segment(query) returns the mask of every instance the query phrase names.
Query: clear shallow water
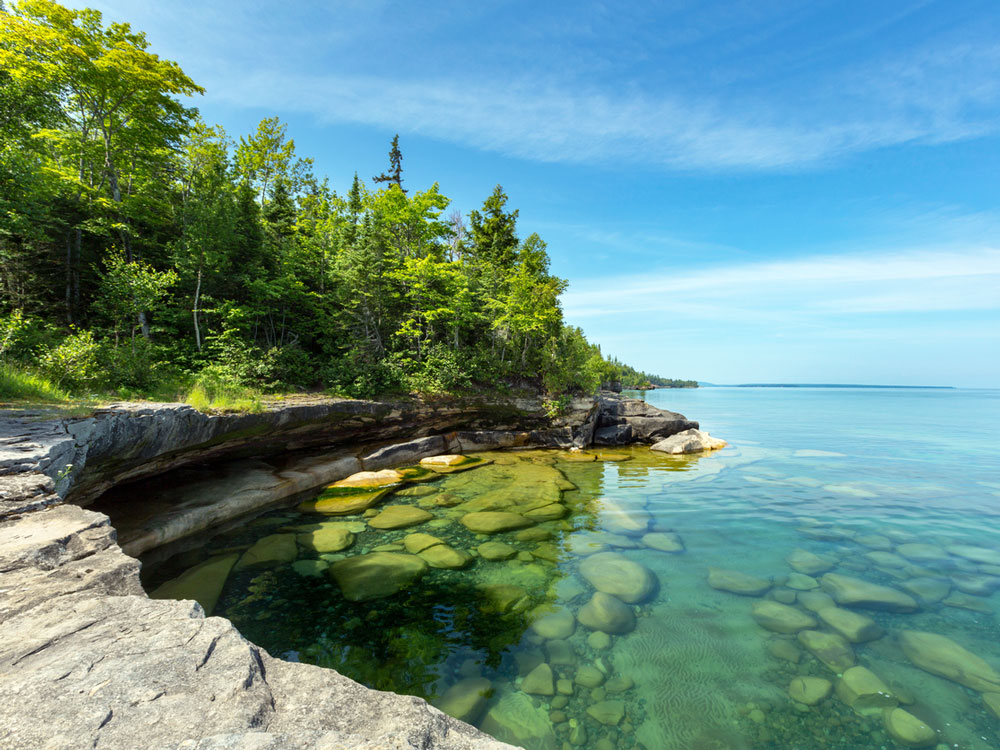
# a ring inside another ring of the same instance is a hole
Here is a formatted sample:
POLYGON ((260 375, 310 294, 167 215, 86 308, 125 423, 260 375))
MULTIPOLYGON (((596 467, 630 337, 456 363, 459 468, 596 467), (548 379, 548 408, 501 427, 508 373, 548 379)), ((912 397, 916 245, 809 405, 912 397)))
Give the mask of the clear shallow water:
MULTIPOLYGON (((374 687, 416 694, 450 707, 502 739, 531 748, 710 748, 902 748, 888 733, 880 709, 856 711, 835 694, 810 707, 790 700, 788 686, 795 677, 814 676, 836 683, 846 665, 826 666, 793 635, 765 629, 752 617, 755 603, 775 597, 808 616, 807 596, 785 584, 813 585, 794 576, 786 558, 799 547, 835 563, 833 572, 901 590, 918 578, 948 589, 944 601, 921 601, 915 613, 893 613, 865 606, 852 609, 873 619, 884 635, 849 647, 855 663, 871 669, 906 710, 937 731, 932 744, 981 749, 1000 747, 1000 725, 977 690, 926 671, 902 650, 900 634, 910 629, 944 635, 1000 670, 999 571, 943 550, 958 544, 1000 551, 1000 391, 708 388, 649 392, 650 403, 686 414, 732 446, 705 458, 672 458, 639 447, 590 463, 559 453, 488 454, 495 464, 405 488, 380 504, 423 506, 434 519, 400 530, 373 530, 358 515, 331 520, 353 523, 354 541, 343 551, 322 554, 298 544, 284 561, 229 570, 215 613, 230 617, 247 637, 276 654, 329 666, 374 687), (476 555, 467 569, 433 569, 392 597, 349 602, 324 566, 401 540, 416 532, 432 534, 450 547, 476 555), (636 616, 634 630, 605 638, 575 621, 594 593, 585 562, 596 549, 640 563, 656 578, 657 589, 629 608, 636 616), (568 514, 524 530, 476 536, 458 520, 478 501, 527 503, 555 492, 568 514), (711 567, 739 571, 772 584, 762 596, 743 596, 708 586, 711 567), (675 532, 683 542, 683 552, 653 550, 641 540, 647 531, 675 532), (511 560, 487 561, 475 551, 484 541, 503 541, 516 553, 511 560), (559 637, 547 640, 531 625, 553 611, 559 637), (569 694, 549 695, 544 663, 569 694), (884 557, 916 549, 919 559, 884 557)), ((292 510, 269 513, 246 526, 206 541, 206 546, 148 573, 149 589, 202 559, 235 560, 257 540, 289 534, 324 517, 292 510)), ((819 621, 808 629, 832 632, 819 621)))

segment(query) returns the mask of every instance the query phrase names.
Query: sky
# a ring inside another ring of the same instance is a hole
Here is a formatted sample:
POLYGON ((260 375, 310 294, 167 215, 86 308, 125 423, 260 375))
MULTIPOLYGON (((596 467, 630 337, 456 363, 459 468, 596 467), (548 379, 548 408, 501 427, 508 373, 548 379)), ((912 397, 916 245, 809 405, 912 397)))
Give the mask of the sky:
POLYGON ((669 0, 662 2, 414 2, 371 0, 316 2, 86 0, 76 2, 146 32, 154 52, 176 61, 207 92, 194 102, 208 122, 221 124, 232 137, 251 132, 262 117, 280 116, 301 155, 314 157, 316 171, 344 193, 356 171, 366 180, 387 168, 389 141, 399 133, 406 188, 420 191, 436 182, 455 208, 467 214, 500 183, 519 212, 520 236, 536 232, 548 243, 553 272, 571 283, 562 301, 566 318, 608 353, 650 373, 719 383, 802 382, 1000 387, 1000 6, 993 0, 839 0, 669 0))

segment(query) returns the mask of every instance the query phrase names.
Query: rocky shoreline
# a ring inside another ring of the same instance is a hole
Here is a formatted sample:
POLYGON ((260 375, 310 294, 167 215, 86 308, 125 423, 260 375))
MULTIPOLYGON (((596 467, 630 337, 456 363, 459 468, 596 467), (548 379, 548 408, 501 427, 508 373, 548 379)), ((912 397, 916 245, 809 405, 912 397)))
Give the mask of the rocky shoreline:
POLYGON ((376 470, 437 454, 525 447, 573 448, 657 441, 699 426, 680 415, 655 409, 642 402, 604 394, 598 398, 573 400, 563 415, 550 417, 540 399, 389 403, 324 399, 273 405, 261 414, 205 415, 179 404, 117 404, 80 419, 33 421, 31 414, 0 421, 0 677, 0 739, 6 748, 150 747, 179 748, 495 748, 509 747, 413 698, 370 690, 331 670, 284 662, 245 640, 227 619, 210 617, 190 602, 150 600, 139 585, 139 562, 123 552, 109 516, 86 508, 111 487, 188 465, 323 448, 326 456, 287 466, 273 486, 247 494, 236 502, 170 510, 150 525, 167 533, 134 533, 127 550, 133 554, 362 470, 376 470))

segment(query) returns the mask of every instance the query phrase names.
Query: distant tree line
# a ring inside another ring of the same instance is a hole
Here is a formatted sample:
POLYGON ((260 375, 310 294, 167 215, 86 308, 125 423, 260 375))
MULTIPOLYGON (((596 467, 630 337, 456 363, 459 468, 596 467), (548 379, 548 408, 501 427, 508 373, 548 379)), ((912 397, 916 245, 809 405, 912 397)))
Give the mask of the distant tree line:
POLYGON ((406 191, 399 139, 393 137, 388 169, 368 184, 357 176, 343 196, 314 174, 312 160, 300 156, 282 121, 268 117, 251 134, 232 139, 219 126, 209 126, 181 98, 203 92, 177 65, 150 52, 145 36, 122 23, 105 24, 99 11, 69 9, 48 0, 20 0, 13 10, 0 11, 0 354, 9 391, 16 373, 41 373, 65 391, 150 394, 191 382, 269 390, 326 389, 354 397, 408 391, 449 392, 520 382, 555 393, 593 389, 607 380, 665 382, 602 356, 577 327, 565 325, 558 299, 567 282, 550 274, 546 245, 536 233, 521 237, 517 214, 500 185, 467 218, 454 210, 437 185, 406 191))

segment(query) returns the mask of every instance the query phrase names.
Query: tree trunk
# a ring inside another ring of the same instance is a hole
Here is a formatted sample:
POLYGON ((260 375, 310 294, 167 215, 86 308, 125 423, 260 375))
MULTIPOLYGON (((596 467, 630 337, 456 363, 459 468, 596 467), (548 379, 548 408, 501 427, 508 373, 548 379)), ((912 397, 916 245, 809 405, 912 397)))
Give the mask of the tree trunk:
POLYGON ((193 314, 193 318, 197 348, 200 354, 202 350, 198 315, 199 311, 199 304, 200 290, 202 278, 202 267, 199 265, 197 276, 197 283, 194 297, 193 314))

